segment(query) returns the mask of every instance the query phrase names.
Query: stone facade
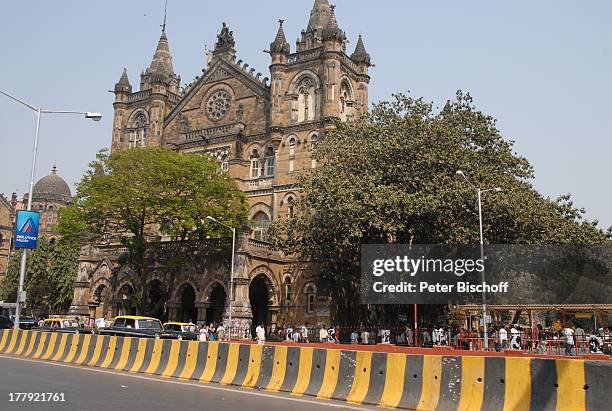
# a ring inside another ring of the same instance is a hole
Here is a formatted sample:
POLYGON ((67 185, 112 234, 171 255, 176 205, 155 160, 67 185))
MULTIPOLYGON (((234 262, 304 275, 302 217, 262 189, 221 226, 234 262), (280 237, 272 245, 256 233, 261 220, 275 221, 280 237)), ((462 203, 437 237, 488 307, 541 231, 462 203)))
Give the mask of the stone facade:
MULTIPOLYGON (((316 0, 307 26, 296 43, 297 49, 293 54, 285 37, 282 19, 274 40, 267 51, 271 55, 270 76, 265 77, 236 56, 233 33, 224 22, 214 49, 207 56, 207 65, 193 82, 179 89, 180 78, 173 71, 167 35, 164 28, 150 66, 141 74, 140 91, 133 91, 125 69, 114 89, 115 94, 112 150, 121 150, 142 146, 163 146, 185 153, 205 153, 217 158, 220 168, 231 175, 248 198, 250 228, 240 232, 236 255, 235 296, 232 311, 235 318, 257 322, 290 324, 329 321, 330 304, 328 291, 318 288, 316 265, 271 251, 265 238, 270 221, 294 217, 294 201, 300 193, 296 183, 296 173, 317 167, 313 155, 317 142, 333 125, 334 118, 349 121, 357 120, 367 112, 370 58, 359 35, 355 50, 350 56, 346 54, 347 37, 338 25, 333 7, 325 0, 316 0)), ((166 305, 166 314, 170 319, 219 320, 219 306, 228 307, 229 261, 217 266, 193 267, 175 280, 175 295, 166 305)), ((83 315, 108 316, 120 313, 121 285, 112 285, 107 280, 115 265, 113 257, 98 250, 89 249, 83 253, 72 312, 83 315)))

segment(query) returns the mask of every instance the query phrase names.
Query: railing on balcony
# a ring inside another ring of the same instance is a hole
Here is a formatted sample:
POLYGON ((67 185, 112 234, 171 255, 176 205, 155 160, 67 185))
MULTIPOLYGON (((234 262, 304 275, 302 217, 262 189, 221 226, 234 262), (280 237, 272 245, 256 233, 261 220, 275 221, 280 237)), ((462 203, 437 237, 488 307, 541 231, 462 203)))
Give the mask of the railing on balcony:
POLYGON ((178 95, 168 91, 167 96, 170 102, 175 103, 177 103, 181 98, 182 97, 178 95))
POLYGON ((249 238, 247 242, 248 247, 255 250, 270 250, 270 243, 266 241, 258 240, 251 238, 249 238))
POLYGON ((274 181, 274 177, 272 176, 270 177, 264 177, 253 180, 251 180, 247 181, 247 189, 249 190, 253 190, 269 188, 273 186, 274 181))
POLYGON ((234 123, 225 125, 203 129, 191 131, 184 134, 184 139, 188 141, 200 138, 204 138, 217 135, 225 135, 230 134, 237 133, 244 130, 244 124, 240 123, 234 123))
POLYGON ((128 102, 136 101, 141 100, 147 98, 151 95, 151 90, 143 90, 145 91, 141 91, 134 93, 130 94, 127 98, 128 102))
POLYGON ((291 54, 288 57, 288 63, 293 63, 302 61, 306 61, 314 59, 320 56, 323 52, 323 48, 319 46, 319 48, 291 54))
MULTIPOLYGON (((182 245, 184 251, 195 251, 203 249, 219 249, 229 247, 231 240, 224 238, 212 238, 207 240, 187 241, 182 245)), ((106 244, 95 246, 96 253, 106 256, 117 256, 128 252, 128 248, 118 243, 106 244)), ((149 250, 154 253, 169 251, 172 251, 177 245, 177 241, 158 241, 149 243, 149 250)))

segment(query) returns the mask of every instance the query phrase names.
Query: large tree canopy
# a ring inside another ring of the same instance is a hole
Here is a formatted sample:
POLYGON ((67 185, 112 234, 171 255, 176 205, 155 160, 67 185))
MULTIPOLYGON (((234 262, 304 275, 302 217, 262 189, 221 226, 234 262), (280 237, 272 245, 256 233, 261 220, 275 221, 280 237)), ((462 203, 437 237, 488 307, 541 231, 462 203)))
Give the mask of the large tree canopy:
POLYGON ((476 244, 479 240, 476 194, 472 186, 455 178, 455 172, 461 169, 473 184, 484 189, 501 186, 503 192, 483 194, 484 233, 487 243, 559 244, 563 243, 600 244, 606 241, 606 235, 592 222, 583 219, 583 211, 574 208, 568 195, 555 200, 542 197, 532 186, 533 169, 527 160, 513 152, 513 143, 502 137, 493 118, 477 110, 468 94, 458 92, 455 100, 448 102, 441 112, 435 112, 430 103, 399 94, 393 101, 377 104, 365 121, 341 123, 315 147, 319 167, 300 176, 299 183, 303 188, 303 195, 299 201, 300 216, 273 224, 270 233, 277 247, 287 253, 298 253, 325 263, 334 296, 339 301, 340 319, 343 307, 357 307, 355 290, 358 285, 360 245, 366 243, 476 244))
POLYGON ((208 156, 197 154, 181 154, 171 150, 156 148, 141 148, 115 152, 111 155, 104 151, 100 152, 79 184, 74 205, 61 214, 60 227, 66 234, 77 233, 91 241, 102 241, 119 242, 127 249, 120 261, 136 275, 141 303, 140 311, 145 313, 157 311, 162 303, 167 299, 170 289, 166 286, 164 298, 156 302, 155 308, 149 304, 147 284, 154 266, 152 260, 164 267, 165 285, 171 285, 175 274, 185 264, 186 250, 197 240, 203 240, 210 235, 216 235, 222 228, 211 226, 206 217, 211 216, 232 226, 239 226, 245 221, 247 208, 244 195, 230 176, 220 170, 217 162, 208 156), (162 247, 159 240, 165 240, 162 247))

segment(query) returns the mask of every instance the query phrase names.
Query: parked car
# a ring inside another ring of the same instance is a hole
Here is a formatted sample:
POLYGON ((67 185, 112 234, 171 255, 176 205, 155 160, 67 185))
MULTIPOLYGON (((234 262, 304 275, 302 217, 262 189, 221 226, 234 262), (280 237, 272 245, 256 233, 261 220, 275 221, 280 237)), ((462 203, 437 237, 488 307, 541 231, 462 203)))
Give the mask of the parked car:
POLYGON ((11 319, 7 317, 0 317, 0 329, 9 329, 13 328, 13 323, 11 319))
MULTIPOLYGON (((37 323, 34 317, 21 315, 20 318, 19 323, 19 327, 20 329, 29 330, 36 327, 37 323)), ((14 316, 11 316, 11 319, 13 323, 15 321, 14 316)))
POLYGON ((140 337, 170 339, 176 339, 178 335, 165 331, 160 320, 151 317, 133 316, 118 316, 113 321, 110 327, 99 328, 98 333, 102 335, 112 335, 119 336, 140 337))
POLYGON ((175 334, 177 339, 182 340, 198 340, 199 335, 197 326, 192 323, 168 322, 163 324, 164 330, 175 334))
POLYGON ((64 333, 83 334, 91 334, 92 330, 88 328, 83 328, 76 319, 72 318, 49 318, 44 320, 39 330, 44 331, 60 332, 64 333))

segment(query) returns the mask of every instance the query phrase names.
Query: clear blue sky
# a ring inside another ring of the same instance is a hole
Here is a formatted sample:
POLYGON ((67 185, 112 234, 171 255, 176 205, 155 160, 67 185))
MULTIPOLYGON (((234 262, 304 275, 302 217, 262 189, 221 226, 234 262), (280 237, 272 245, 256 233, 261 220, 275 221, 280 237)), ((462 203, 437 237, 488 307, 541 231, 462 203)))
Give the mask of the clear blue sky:
MULTIPOLYGON (((389 99, 392 92, 409 91, 440 106, 460 88, 473 94, 478 107, 496 118, 505 137, 515 141, 516 152, 527 157, 536 169, 535 187, 548 197, 571 192, 577 206, 586 207, 590 219, 598 218, 604 228, 612 224, 612 31, 610 27, 611 1, 465 1, 336 0, 338 21, 349 37, 351 53, 360 32, 376 66, 372 69, 371 102, 389 99)), ((118 80, 123 67, 127 67, 132 85, 137 89, 140 70, 148 66, 159 36, 164 0, 46 1, 3 1, 0 30, 1 88, 43 108, 100 111, 105 117, 99 124, 72 116, 48 115, 42 122, 37 179, 48 173, 55 162, 69 184, 76 183, 99 148, 110 146, 113 96, 109 91, 118 80)), ((306 26, 313 0, 219 1, 169 0, 167 30, 175 69, 185 83, 200 73, 205 64, 204 44, 212 45, 223 20, 228 23, 236 38, 238 57, 267 76, 270 57, 262 52, 274 38, 279 17, 285 19, 285 31, 293 50, 300 31, 306 26)), ((17 188, 20 196, 27 191, 35 115, 0 95, 0 191, 9 194, 17 188)))

